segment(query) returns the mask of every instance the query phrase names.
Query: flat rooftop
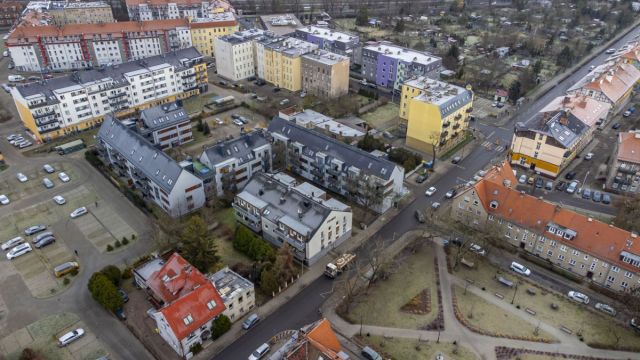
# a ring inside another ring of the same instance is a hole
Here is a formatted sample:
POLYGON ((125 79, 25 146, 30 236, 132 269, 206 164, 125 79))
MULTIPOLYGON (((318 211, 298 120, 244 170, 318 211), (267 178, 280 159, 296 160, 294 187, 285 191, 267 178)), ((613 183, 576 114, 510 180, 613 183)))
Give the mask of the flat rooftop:
POLYGON ((319 47, 315 44, 294 38, 283 38, 279 41, 275 41, 264 45, 265 47, 281 53, 291 57, 298 57, 309 53, 319 47))
POLYGON ((325 64, 331 66, 344 61, 350 61, 349 57, 344 56, 326 51, 327 50, 318 50, 304 55, 304 57, 315 61, 319 63, 325 64))
POLYGON ((383 42, 375 44, 364 46, 365 49, 377 52, 386 56, 406 62, 411 62, 426 65, 439 61, 440 58, 429 53, 414 50, 399 46, 386 42, 383 42))
POLYGON ((238 44, 250 41, 265 34, 265 31, 260 29, 247 29, 249 30, 238 31, 232 34, 220 37, 219 39, 223 41, 228 42, 232 44, 238 44))
POLYGON ((284 35, 292 33, 298 28, 303 26, 301 22, 297 18, 294 14, 289 13, 285 14, 277 14, 263 15, 259 17, 265 29, 273 32, 277 35, 284 35))
POLYGON ((246 279, 227 267, 226 267, 215 273, 207 276, 221 296, 225 303, 231 299, 249 289, 253 289, 254 287, 253 283, 246 279))
POLYGON ((337 31, 317 26, 311 25, 296 29, 296 31, 306 33, 326 40, 342 42, 349 43, 347 42, 359 41, 359 37, 356 35, 350 33, 337 31))
POLYGON ((211 13, 206 15, 206 17, 199 18, 195 18, 191 19, 191 23, 206 23, 217 22, 236 21, 235 15, 231 12, 221 12, 219 13, 211 13))
POLYGON ((416 97, 415 99, 437 105, 441 107, 448 105, 451 101, 461 100, 466 102, 471 99, 471 91, 456 85, 425 77, 418 77, 418 78, 405 82, 405 85, 417 88, 422 90, 422 94, 416 97))

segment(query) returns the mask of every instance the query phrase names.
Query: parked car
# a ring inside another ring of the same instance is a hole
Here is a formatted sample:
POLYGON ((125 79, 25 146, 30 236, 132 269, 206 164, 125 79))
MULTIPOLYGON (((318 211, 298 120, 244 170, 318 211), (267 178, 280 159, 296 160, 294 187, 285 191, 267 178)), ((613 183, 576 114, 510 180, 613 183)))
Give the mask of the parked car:
POLYGON ((240 126, 244 126, 244 123, 238 119, 233 119, 232 121, 235 125, 240 126))
POLYGON ((611 203, 611 199, 610 195, 606 194, 604 194, 602 198, 602 203, 605 204, 609 204, 611 203))
POLYGON ((258 347, 248 358, 248 360, 258 360, 262 358, 269 352, 270 348, 270 346, 266 343, 264 343, 258 347))
POLYGON ((118 292, 122 298, 125 303, 129 301, 129 297, 127 293, 126 293, 124 289, 120 288, 119 287, 118 292))
POLYGON ((536 177, 535 186, 537 188, 542 188, 544 184, 544 182, 542 178, 538 177, 537 179, 536 177))
POLYGON ((535 177, 534 176, 530 176, 527 180, 527 184, 532 185, 533 185, 535 181, 535 177))
POLYGON ((54 183, 49 179, 45 177, 42 182, 45 188, 49 189, 54 187, 54 183))
POLYGON ((574 171, 570 171, 565 174, 565 179, 570 180, 574 179, 576 175, 576 172, 574 171))
POLYGON ((225 124, 224 123, 220 118, 215 118, 215 120, 214 120, 216 124, 221 125, 225 124))
POLYGON ((438 202, 433 202, 431 206, 433 209, 437 209, 442 205, 438 202))
POLYGON ((460 156, 456 156, 450 161, 454 164, 458 164, 462 159, 462 157, 460 156))
POLYGON ((24 141, 26 142, 22 142, 18 144, 18 148, 21 149, 34 145, 33 144, 31 141, 24 141))
POLYGON ((572 181, 568 186, 566 190, 566 192, 570 194, 574 194, 576 191, 578 186, 578 182, 576 181, 572 181))
POLYGON ((55 171, 54 167, 48 164, 44 164, 46 165, 43 165, 43 169, 45 172, 50 174, 55 172, 55 171))
POLYGON ((589 189, 583 189, 582 194, 582 198, 585 199, 590 199, 591 197, 592 191, 589 189))
POLYGON ((24 232, 26 235, 30 236, 43 231, 47 229, 46 225, 33 225, 35 226, 31 226, 25 229, 24 232))
POLYGON ((7 259, 11 260, 32 251, 31 245, 27 243, 23 243, 16 246, 9 251, 6 255, 7 259))
POLYGON ((588 296, 579 292, 575 291, 569 291, 567 295, 572 300, 580 303, 587 304, 591 301, 590 300, 588 296))
POLYGON ((561 181, 556 184, 555 188, 557 191, 561 191, 561 192, 565 190, 567 186, 567 183, 563 181, 561 181))
POLYGON ((126 315, 123 308, 119 308, 121 309, 118 309, 114 312, 117 318, 123 321, 126 320, 126 315))
POLYGON ((28 181, 28 177, 22 173, 17 173, 17 175, 16 176, 19 182, 23 183, 27 181, 28 181))
POLYGON ((4 194, 0 195, 0 204, 4 205, 8 205, 10 202, 9 198, 5 195, 4 194))
POLYGON ((601 202, 602 198, 602 193, 599 191, 594 191, 592 195, 592 200, 595 202, 601 202))
POLYGON ((457 194, 457 190, 454 188, 452 188, 445 193, 445 197, 448 199, 452 198, 453 197, 457 194))
POLYGON ((525 276, 529 276, 531 274, 531 270, 526 267, 523 265, 516 262, 512 262, 510 266, 510 269, 520 274, 525 276))
POLYGON ((545 190, 549 190, 549 191, 553 190, 553 182, 551 181, 547 181, 544 186, 545 190))
POLYGON ((71 218, 76 218, 88 213, 87 208, 85 207, 82 207, 75 209, 70 215, 71 218))
POLYGON ((58 178, 63 182, 68 182, 70 181, 70 177, 64 172, 60 172, 58 175, 58 178))
POLYGON ((53 236, 48 236, 35 243, 34 246, 39 249, 47 246, 51 244, 55 243, 55 237, 53 236))
POLYGON ((279 87, 275 87, 274 89, 273 87, 273 92, 279 92, 281 89, 279 87))
POLYGON ((0 247, 2 251, 6 251, 20 244, 24 243, 24 238, 20 236, 17 236, 3 243, 0 247))
POLYGON ((305 98, 307 94, 307 93, 303 91, 303 92, 300 93, 300 98, 305 98))
POLYGON ((56 204, 60 205, 64 205, 66 203, 66 199, 63 196, 57 195, 53 197, 53 200, 56 204))
POLYGON ((63 335, 58 339, 58 346, 60 347, 64 347, 84 336, 85 332, 82 328, 78 328, 63 335))
POLYGON ((612 54, 616 52, 616 49, 614 48, 609 48, 611 49, 607 49, 605 52, 605 54, 612 54))
POLYGON ((526 174, 523 174, 519 177, 518 182, 521 184, 525 184, 527 180, 527 178, 526 174))
POLYGON ((251 314, 242 324, 243 329, 248 330, 253 327, 258 323, 260 319, 258 315, 254 313, 255 314, 251 314))
POLYGON ((471 243, 469 247, 469 251, 473 252, 479 255, 484 256, 486 255, 486 250, 484 249, 480 246, 474 243, 471 243))
POLYGON ((419 209, 415 210, 415 214, 416 220, 420 223, 425 223, 426 220, 424 215, 419 209))
POLYGON ((371 348, 367 346, 361 350, 361 354, 365 359, 370 360, 383 360, 382 356, 381 356, 375 351, 371 348))
POLYGON ((628 110, 623 113, 623 117, 629 117, 632 113, 628 110))
POLYGON ((595 308, 607 314, 612 316, 616 316, 617 312, 614 308, 607 304, 601 303, 596 303, 595 308))
POLYGON ((593 159, 594 155, 595 154, 590 152, 588 153, 584 156, 585 161, 586 160, 590 160, 593 159))
POLYGON ((425 191, 425 195, 430 197, 431 196, 435 194, 437 190, 435 187, 431 187, 429 188, 425 191))
POLYGON ((636 331, 640 331, 640 319, 638 318, 632 318, 629 322, 630 326, 636 330, 636 331))
POLYGON ((417 176, 415 181, 417 182, 415 183, 422 183, 427 180, 427 176, 428 177, 426 174, 422 174, 417 176))
POLYGON ((48 231, 41 233, 34 237, 32 241, 34 244, 43 239, 47 237, 55 235, 52 233, 54 232, 48 231))
POLYGON ((621 126, 621 124, 619 123, 614 123, 612 127, 612 129, 615 129, 616 130, 620 128, 621 126))
POLYGON ((234 114, 231 114, 231 118, 234 119, 238 119, 242 116, 236 113, 232 113, 234 114))

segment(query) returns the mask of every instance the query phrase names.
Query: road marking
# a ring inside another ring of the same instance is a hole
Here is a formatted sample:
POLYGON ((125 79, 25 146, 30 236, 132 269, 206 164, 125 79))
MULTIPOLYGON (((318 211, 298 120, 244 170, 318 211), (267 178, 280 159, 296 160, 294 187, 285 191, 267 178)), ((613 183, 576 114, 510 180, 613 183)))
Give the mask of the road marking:
POLYGON ((486 139, 488 140, 489 139, 495 134, 495 130, 493 131, 488 135, 486 139))

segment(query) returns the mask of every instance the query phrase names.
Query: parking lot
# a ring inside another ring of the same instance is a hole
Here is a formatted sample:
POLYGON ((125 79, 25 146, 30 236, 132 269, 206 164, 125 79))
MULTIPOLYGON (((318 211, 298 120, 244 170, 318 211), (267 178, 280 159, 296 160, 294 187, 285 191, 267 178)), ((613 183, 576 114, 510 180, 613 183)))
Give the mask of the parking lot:
POLYGON ((46 178, 52 181, 54 185, 52 189, 53 190, 60 186, 66 184, 59 177, 60 172, 67 174, 72 181, 76 178, 77 174, 74 168, 70 165, 59 162, 55 162, 50 164, 54 167, 55 171, 49 174, 43 171, 42 167, 31 167, 26 170, 6 172, 0 179, 0 193, 5 195, 12 201, 17 201, 36 193, 40 190, 45 190, 42 179, 46 178), (29 179, 24 182, 20 182, 17 177, 18 172, 23 174, 29 179))

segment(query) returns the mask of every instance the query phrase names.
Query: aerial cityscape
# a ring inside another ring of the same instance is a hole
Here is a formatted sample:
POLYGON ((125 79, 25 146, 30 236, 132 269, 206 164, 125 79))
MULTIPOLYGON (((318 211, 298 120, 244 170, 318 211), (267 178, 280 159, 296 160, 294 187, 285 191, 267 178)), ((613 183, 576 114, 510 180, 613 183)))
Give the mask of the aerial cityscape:
POLYGON ((0 360, 556 360, 640 360, 640 1, 619 0, 0 0, 0 187, 0 360))

